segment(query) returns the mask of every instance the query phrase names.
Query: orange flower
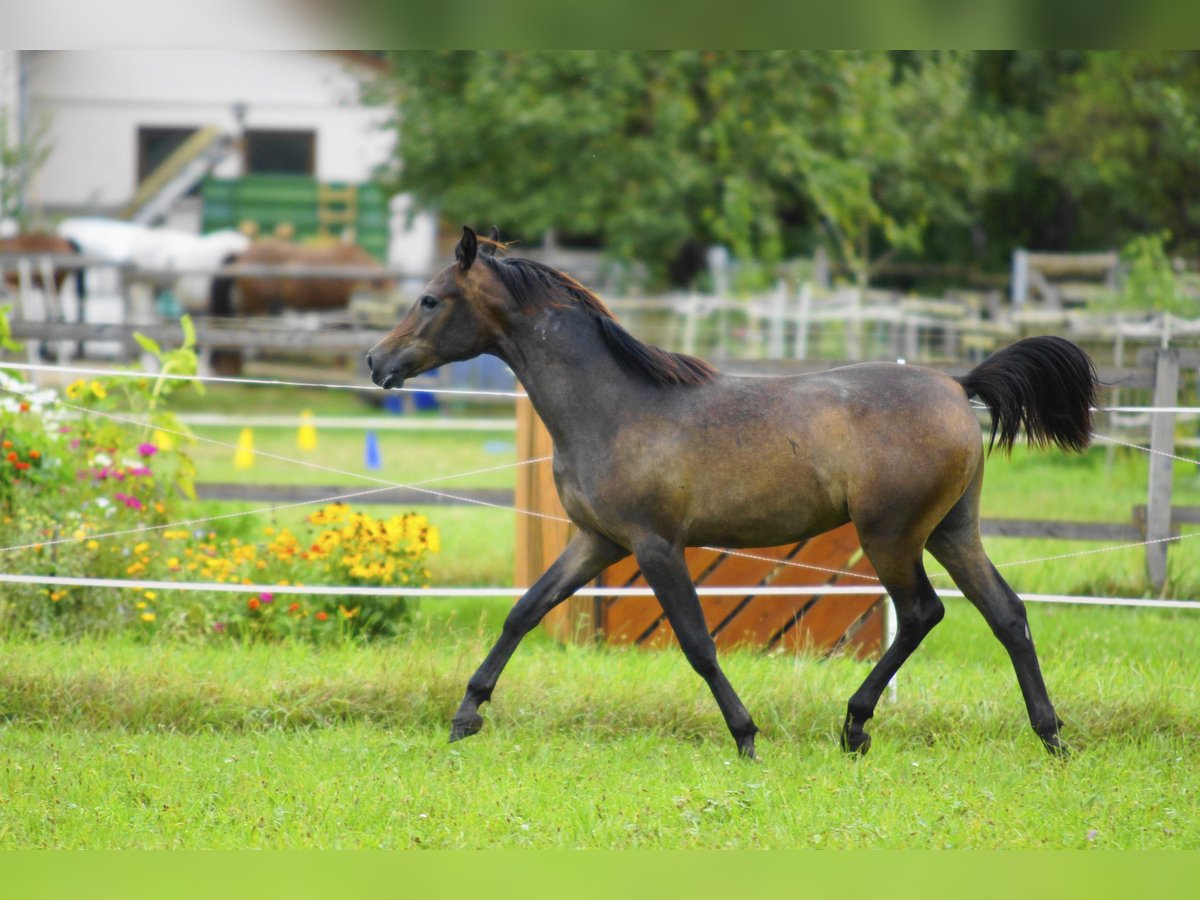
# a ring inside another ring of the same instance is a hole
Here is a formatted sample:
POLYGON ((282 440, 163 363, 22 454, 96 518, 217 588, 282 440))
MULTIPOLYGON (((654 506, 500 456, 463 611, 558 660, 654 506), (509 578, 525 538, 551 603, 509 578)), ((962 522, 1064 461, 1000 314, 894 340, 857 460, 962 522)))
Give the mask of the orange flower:
POLYGON ((39 450, 34 449, 29 452, 29 457, 33 460, 39 460, 41 455, 39 450))
POLYGON ((5 440, 0 445, 4 449, 9 449, 13 446, 13 442, 10 440, 5 440))
POLYGON ((257 610, 261 605, 261 601, 256 597, 252 597, 247 601, 247 605, 250 610, 257 610))
POLYGON ((328 613, 324 611, 318 611, 315 616, 316 620, 321 621, 326 621, 328 618, 328 613))

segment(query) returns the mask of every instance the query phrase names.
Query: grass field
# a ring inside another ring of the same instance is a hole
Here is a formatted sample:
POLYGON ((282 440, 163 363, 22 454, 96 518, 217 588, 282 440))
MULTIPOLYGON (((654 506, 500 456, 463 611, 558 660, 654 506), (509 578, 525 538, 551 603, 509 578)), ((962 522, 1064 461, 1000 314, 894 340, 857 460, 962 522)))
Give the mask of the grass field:
POLYGON ((502 600, 454 606, 425 604, 415 631, 397 643, 368 647, 138 645, 121 641, 0 644, 1 847, 1036 847, 1179 848, 1200 846, 1200 700, 1193 688, 1200 674, 1196 622, 1188 613, 1035 607, 1030 616, 1073 755, 1066 762, 1047 757, 1027 726, 1010 666, 976 613, 959 600, 898 678, 898 700, 881 702, 867 758, 844 758, 835 739, 847 696, 867 672, 864 663, 730 653, 725 668, 762 728, 759 764, 740 761, 704 686, 677 654, 555 646, 542 634, 531 635, 502 680, 481 735, 447 746, 447 721, 506 606, 502 600))

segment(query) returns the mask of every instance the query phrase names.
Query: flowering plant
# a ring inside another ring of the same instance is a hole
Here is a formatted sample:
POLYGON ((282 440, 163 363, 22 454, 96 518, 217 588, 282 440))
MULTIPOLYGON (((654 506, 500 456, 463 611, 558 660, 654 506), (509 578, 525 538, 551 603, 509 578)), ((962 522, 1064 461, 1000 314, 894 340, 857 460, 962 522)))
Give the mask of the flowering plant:
POLYGON ((425 517, 413 514, 380 518, 333 503, 295 523, 268 525, 251 538, 168 525, 186 519, 185 498, 194 496, 188 434, 162 405, 179 383, 162 376, 195 372, 194 333, 185 319, 185 347, 165 352, 146 339, 139 342, 160 361, 159 376, 79 380, 65 388, 66 403, 52 390, 43 390, 0 372, 0 566, 9 571, 48 575, 273 585, 274 589, 254 594, 164 592, 144 589, 13 585, 0 592, 0 628, 59 634, 132 627, 142 634, 183 633, 272 639, 287 636, 318 640, 394 635, 411 612, 404 597, 287 595, 287 587, 319 583, 396 586, 428 584, 427 556, 440 550, 438 531, 425 517), (131 427, 128 410, 142 415, 131 427))
MULTIPOLYGON (((405 597, 288 595, 288 586, 323 583, 382 586, 428 585, 427 555, 441 550, 438 530, 419 514, 395 515, 384 520, 335 502, 307 516, 296 528, 265 526, 258 541, 211 538, 166 560, 168 569, 219 582, 272 583, 277 588, 222 607, 226 612, 212 623, 214 632, 233 635, 327 637, 335 633, 367 638, 395 635, 412 614, 405 597)), ((169 538, 179 538, 179 533, 168 533, 169 538)))

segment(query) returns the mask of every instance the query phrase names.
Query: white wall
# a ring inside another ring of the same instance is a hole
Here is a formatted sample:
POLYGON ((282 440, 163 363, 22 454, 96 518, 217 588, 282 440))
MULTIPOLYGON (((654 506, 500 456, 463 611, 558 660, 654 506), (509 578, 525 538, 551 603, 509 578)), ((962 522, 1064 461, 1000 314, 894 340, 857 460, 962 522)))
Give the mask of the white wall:
MULTIPOLYGON (((234 103, 246 104, 246 128, 281 128, 316 131, 316 177, 321 180, 363 181, 392 153, 393 135, 382 127, 390 112, 361 105, 361 81, 355 76, 372 74, 337 54, 306 51, 137 51, 47 51, 28 54, 28 90, 31 107, 50 113, 53 150, 33 188, 31 200, 43 204, 48 211, 109 212, 125 203, 136 189, 137 129, 143 126, 202 126, 212 124, 235 133, 234 103)), ((241 175, 240 159, 230 158, 216 173, 224 177, 241 175)))

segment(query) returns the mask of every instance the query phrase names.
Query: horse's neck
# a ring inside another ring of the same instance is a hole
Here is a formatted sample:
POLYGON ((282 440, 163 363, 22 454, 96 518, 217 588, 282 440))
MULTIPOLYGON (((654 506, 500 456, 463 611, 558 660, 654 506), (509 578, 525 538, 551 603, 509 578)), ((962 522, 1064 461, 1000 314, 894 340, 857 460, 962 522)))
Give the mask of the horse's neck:
POLYGON ((629 410, 638 408, 646 388, 623 370, 606 346, 596 322, 582 310, 546 308, 527 318, 518 313, 518 320, 501 341, 499 354, 513 370, 558 447, 562 448, 577 439, 594 440, 612 431, 617 419, 629 410))

